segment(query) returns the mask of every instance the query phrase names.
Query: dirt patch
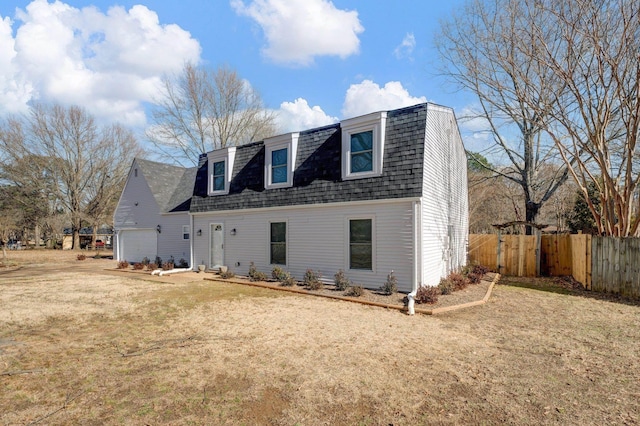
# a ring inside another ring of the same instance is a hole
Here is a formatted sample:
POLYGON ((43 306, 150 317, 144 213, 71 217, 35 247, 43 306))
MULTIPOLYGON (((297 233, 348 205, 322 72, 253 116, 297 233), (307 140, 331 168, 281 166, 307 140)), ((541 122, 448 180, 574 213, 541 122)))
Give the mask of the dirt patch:
POLYGON ((636 398, 640 395, 640 311, 638 306, 507 285, 496 286, 488 304, 439 316, 409 316, 397 311, 217 282, 156 282, 69 270, 33 278, 0 276, 0 343, 0 374, 10 371, 18 374, 0 376, 0 424, 148 424, 293 425, 359 424, 368 425, 462 424, 639 424, 640 413, 636 398))

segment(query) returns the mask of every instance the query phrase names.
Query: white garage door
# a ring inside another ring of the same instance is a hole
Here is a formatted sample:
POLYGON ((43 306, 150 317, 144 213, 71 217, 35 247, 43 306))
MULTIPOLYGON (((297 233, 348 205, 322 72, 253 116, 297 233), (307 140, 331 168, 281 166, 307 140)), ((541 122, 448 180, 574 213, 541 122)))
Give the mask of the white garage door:
POLYGON ((146 229, 142 230, 123 230, 118 233, 118 242, 120 255, 120 259, 130 262, 140 262, 145 257, 153 261, 157 254, 157 234, 155 230, 151 229, 146 229))

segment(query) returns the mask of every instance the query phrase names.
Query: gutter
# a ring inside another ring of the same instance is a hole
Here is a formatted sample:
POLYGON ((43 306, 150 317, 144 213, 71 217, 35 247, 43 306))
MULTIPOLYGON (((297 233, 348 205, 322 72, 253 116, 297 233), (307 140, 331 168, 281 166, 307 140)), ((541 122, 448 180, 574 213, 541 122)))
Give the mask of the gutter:
POLYGON ((408 304, 407 306, 409 315, 415 315, 415 299, 419 285, 418 278, 422 270, 421 265, 422 261, 421 252, 421 235, 422 233, 420 215, 421 217, 421 205, 419 200, 413 202, 413 249, 414 257, 413 268, 412 291, 407 296, 408 300, 408 304))

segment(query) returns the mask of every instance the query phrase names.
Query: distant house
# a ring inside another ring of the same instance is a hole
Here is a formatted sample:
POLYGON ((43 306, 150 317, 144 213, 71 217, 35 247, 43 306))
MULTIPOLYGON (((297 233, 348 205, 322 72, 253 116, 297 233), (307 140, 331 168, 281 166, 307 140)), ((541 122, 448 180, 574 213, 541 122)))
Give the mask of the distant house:
MULTIPOLYGON (((99 240, 104 243, 104 248, 110 248, 112 244, 113 236, 114 231, 112 227, 106 226, 102 226, 96 230, 96 240, 99 240)), ((93 237, 93 227, 84 227, 79 230, 80 249, 91 248, 93 237)), ((71 228, 64 228, 63 230, 62 249, 69 250, 73 248, 73 234, 71 228)))
MULTIPOLYGON (((183 201, 175 223, 162 225, 179 228, 188 223, 190 232, 190 264, 203 264, 212 270, 224 265, 236 272, 246 274, 252 261, 259 270, 269 272, 276 264, 301 279, 307 269, 319 270, 327 280, 332 280, 335 272, 342 269, 350 280, 369 288, 381 287, 390 271, 394 270, 400 290, 411 291, 419 285, 437 285, 441 278, 465 265, 468 224, 466 157, 453 111, 449 108, 427 103, 407 108, 370 114, 345 120, 335 125, 278 136, 247 145, 225 148, 201 155, 197 171, 173 168, 187 196, 188 179, 194 178, 190 198, 183 201)), ((116 213, 117 244, 124 247, 134 242, 127 239, 123 220, 125 211, 131 211, 133 198, 143 196, 143 190, 131 187, 131 173, 116 213)), ((148 230, 134 234, 139 244, 148 244, 145 250, 150 253, 156 243, 158 252, 168 252, 160 233, 153 234, 153 221, 135 228, 148 230)), ((149 189, 159 207, 158 217, 170 218, 169 207, 177 202, 175 186, 164 197, 149 189)), ((158 173, 143 173, 144 180, 149 188, 170 180, 158 173)), ((118 249, 118 259, 127 258, 128 251, 118 249)))
POLYGON ((133 162, 124 188, 114 214, 114 228, 116 236, 114 247, 114 255, 118 260, 141 261, 146 257, 152 261, 157 255, 166 260, 173 257, 176 262, 183 258, 189 262, 191 255, 192 230, 189 212, 196 168, 184 168, 137 158, 133 162))

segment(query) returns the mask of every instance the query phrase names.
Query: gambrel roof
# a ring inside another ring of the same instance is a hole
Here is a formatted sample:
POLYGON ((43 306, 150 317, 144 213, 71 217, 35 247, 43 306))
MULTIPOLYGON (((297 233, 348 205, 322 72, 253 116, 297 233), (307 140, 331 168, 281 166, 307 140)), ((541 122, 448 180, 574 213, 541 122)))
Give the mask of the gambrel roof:
POLYGON ((342 141, 341 124, 336 124, 299 133, 298 146, 292 187, 265 190, 265 149, 264 142, 257 142, 237 147, 228 194, 208 196, 208 163, 206 153, 200 157, 190 209, 191 213, 213 211, 330 203, 418 197, 422 196, 424 147, 427 116, 430 104, 426 103, 387 112, 382 175, 351 180, 343 180, 341 176, 342 141))
POLYGON ((162 213, 185 211, 189 211, 190 207, 191 196, 193 192, 195 178, 197 167, 185 168, 138 158, 135 160, 149 187, 162 213))

